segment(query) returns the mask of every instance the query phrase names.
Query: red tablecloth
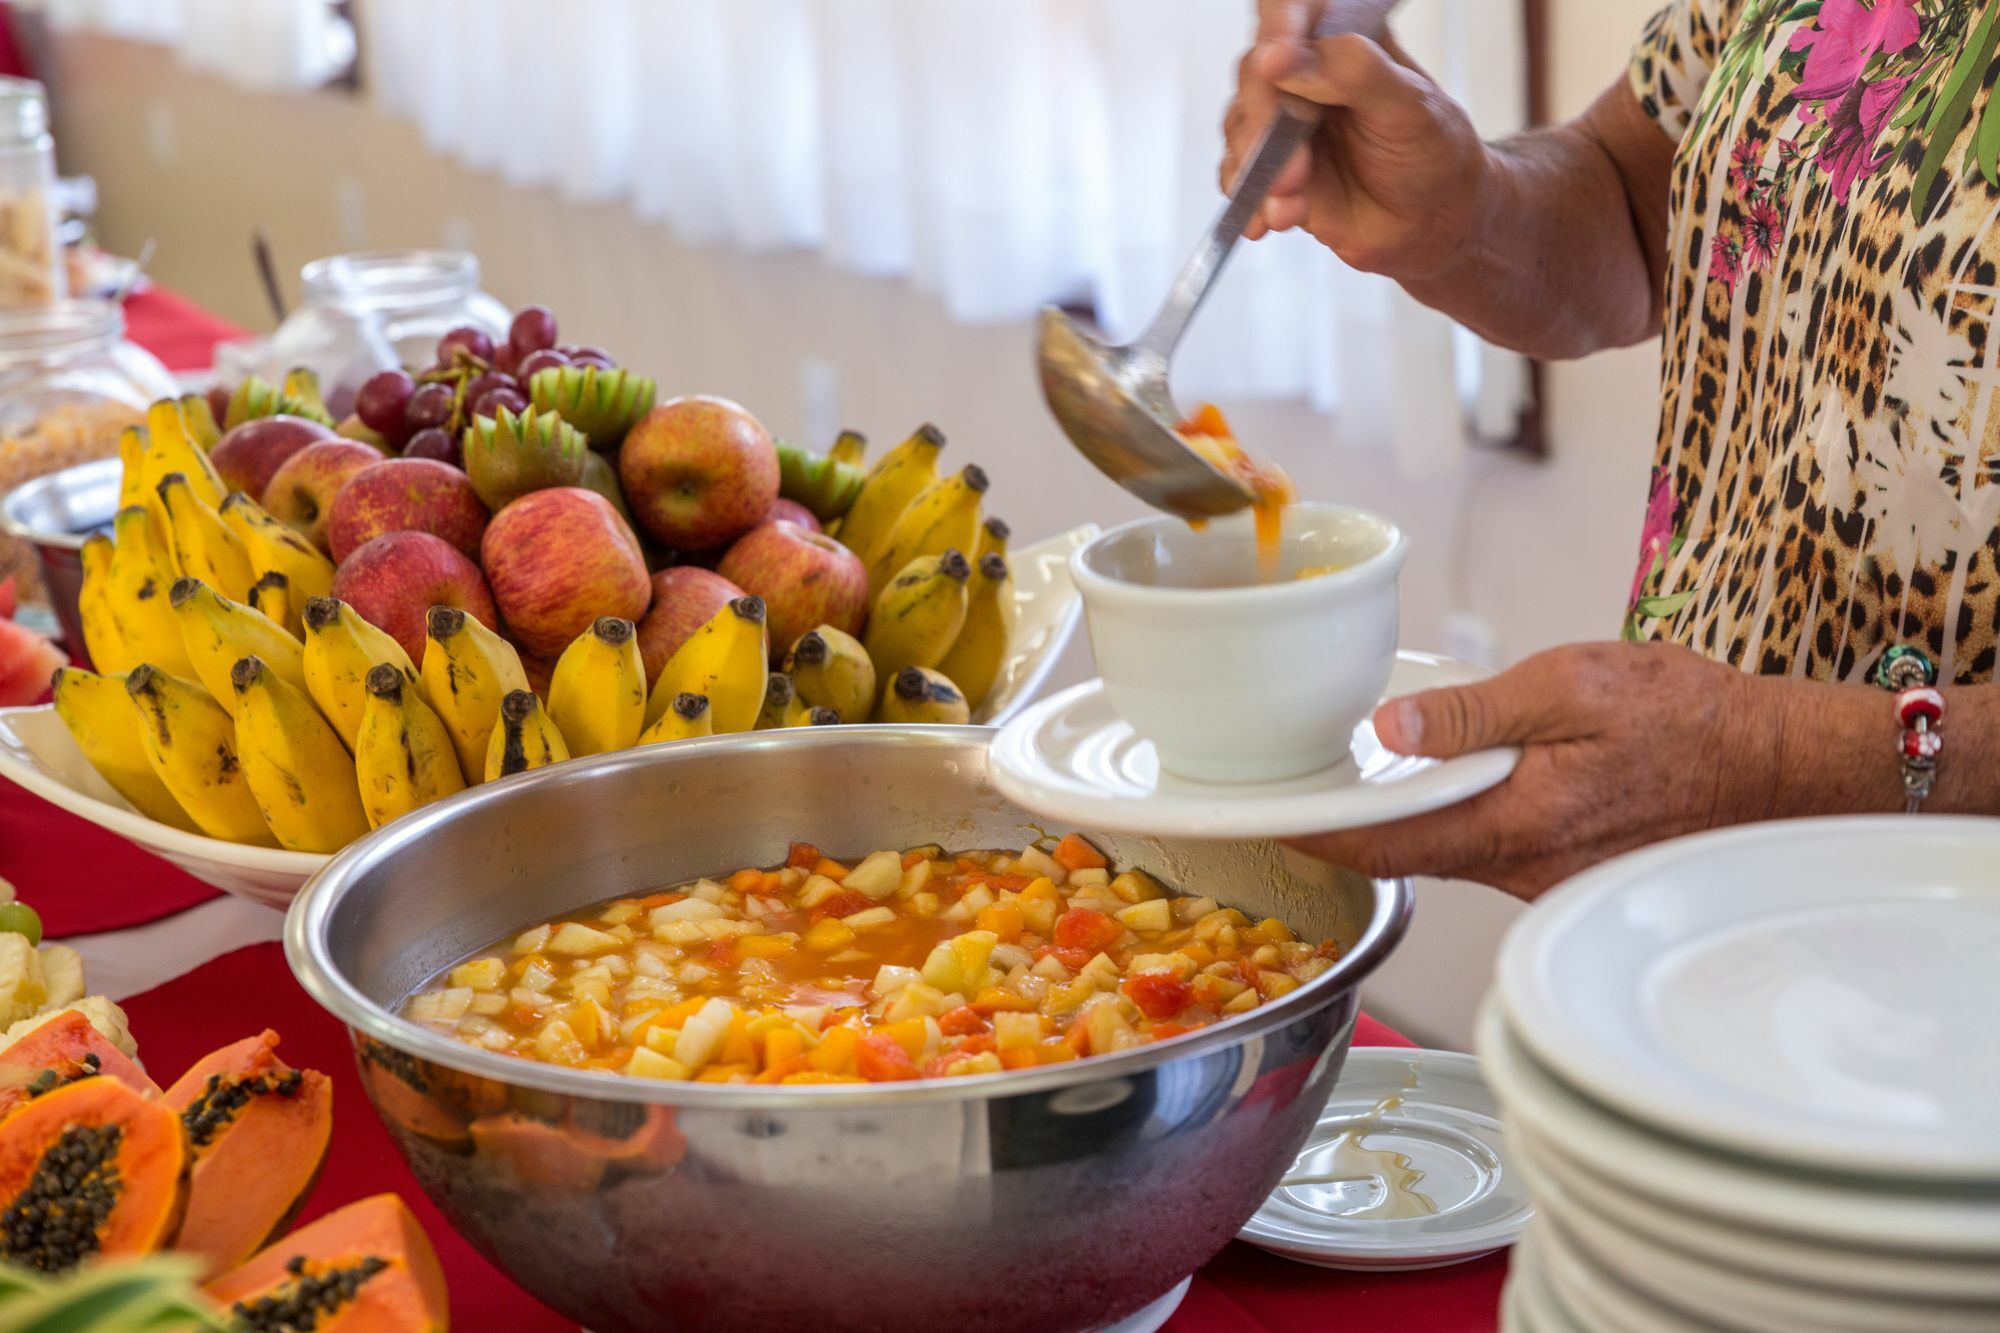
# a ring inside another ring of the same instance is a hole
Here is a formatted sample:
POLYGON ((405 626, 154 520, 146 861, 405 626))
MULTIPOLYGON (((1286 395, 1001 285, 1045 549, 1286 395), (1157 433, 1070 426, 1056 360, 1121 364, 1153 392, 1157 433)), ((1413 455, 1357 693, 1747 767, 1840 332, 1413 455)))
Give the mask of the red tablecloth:
MULTIPOLYGON (((440 1253, 450 1289, 454 1324, 463 1328, 497 1328, 519 1333, 575 1328, 519 1290, 454 1233, 421 1193, 378 1119, 368 1111, 343 1028, 310 1000, 291 975, 276 943, 239 949, 124 1004, 144 1058, 156 1079, 170 1079, 208 1051, 267 1026, 280 1032, 287 1061, 327 1072, 335 1081, 336 1127, 327 1167, 302 1217, 304 1221, 357 1198, 389 1190, 400 1193, 417 1209, 440 1253)), ((1506 1260, 1497 1256, 1454 1268, 1382 1275, 1335 1273, 1283 1261, 1238 1242, 1198 1274, 1181 1309, 1167 1326, 1169 1333, 1278 1333, 1319 1329, 1398 1330, 1402 1333, 1461 1333, 1492 1329, 1506 1260)), ((1357 1044, 1410 1045, 1403 1037, 1364 1016, 1358 1023, 1357 1044)))
MULTIPOLYGON (((124 1004, 154 1076, 171 1078, 208 1051, 267 1026, 281 1032, 288 1060, 329 1073, 336 1081, 336 1129, 328 1164, 303 1217, 307 1219, 362 1196, 393 1189, 409 1200, 427 1226, 445 1266, 457 1325, 531 1333, 575 1327, 536 1303, 455 1235, 422 1195, 377 1118, 367 1111, 344 1031, 311 1002, 289 973, 278 945, 264 944, 230 952, 124 1004)), ((1486 1333, 1494 1328, 1506 1260, 1502 1255, 1443 1270, 1374 1275, 1321 1270, 1281 1260, 1239 1242, 1233 1244, 1198 1274, 1183 1305, 1167 1327, 1171 1333, 1290 1333, 1294 1330, 1396 1330, 1400 1333, 1486 1333)), ((167 915, 213 894, 179 871, 13 787, 0 783, 0 869, 43 914, 51 934, 107 929, 167 915)), ((171 292, 155 288, 127 302, 128 334, 177 371, 208 366, 215 343, 241 332, 171 292)), ((1355 1036, 1358 1045, 1410 1045, 1403 1037, 1363 1016, 1355 1036)))

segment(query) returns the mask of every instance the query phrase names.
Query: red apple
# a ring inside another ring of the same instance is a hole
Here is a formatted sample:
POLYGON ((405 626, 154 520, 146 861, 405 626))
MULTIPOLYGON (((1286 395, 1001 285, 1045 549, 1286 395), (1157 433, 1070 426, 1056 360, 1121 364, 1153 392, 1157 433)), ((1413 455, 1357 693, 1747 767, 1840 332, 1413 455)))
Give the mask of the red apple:
POLYGON ((814 532, 824 531, 823 526, 810 509, 795 501, 781 497, 774 501, 763 522, 789 521, 814 532))
POLYGON ((599 493, 582 487, 554 487, 528 493, 503 507, 488 526, 481 546, 482 561, 498 604, 514 638, 529 652, 554 658, 601 615, 639 620, 650 606, 651 590, 639 541, 612 505, 599 493))
POLYGON ((653 409, 627 435, 617 460, 623 493, 639 524, 661 544, 687 552, 722 547, 765 519, 778 495, 779 471, 775 448, 766 429, 741 406, 721 398, 694 396, 673 399, 653 409))
POLYGON ((478 559, 481 540, 490 516, 464 471, 437 460, 409 457, 381 461, 353 476, 337 495, 328 522, 330 553, 336 562, 344 561, 353 550, 375 537, 393 531, 426 531, 443 538, 471 559, 478 559))
POLYGON ((743 589, 712 570, 689 564, 662 569, 652 575, 652 605, 638 625, 637 636, 650 688, 673 653, 699 628, 731 601, 746 595, 743 589))
POLYGON ((861 560, 838 541, 785 519, 759 525, 736 541, 718 567, 718 574, 766 601, 769 640, 774 660, 779 658, 799 636, 823 623, 857 636, 862 630, 869 604, 867 570, 861 560))
POLYGON ((270 479, 261 501, 270 514, 300 530, 323 551, 329 551, 328 526, 332 506, 341 488, 361 470, 384 462, 382 453, 361 442, 335 438, 310 444, 287 459, 270 479))
POLYGON ((486 581, 477 566, 448 541, 426 532, 399 531, 382 534, 361 545, 336 569, 331 595, 348 603, 364 619, 393 636, 415 662, 422 662, 427 613, 434 604, 459 608, 497 630, 498 615, 486 581))
POLYGON ((246 421, 223 435, 208 455, 227 488, 242 491, 260 502, 272 477, 288 459, 312 443, 336 438, 335 433, 318 422, 305 418, 283 414, 246 421))

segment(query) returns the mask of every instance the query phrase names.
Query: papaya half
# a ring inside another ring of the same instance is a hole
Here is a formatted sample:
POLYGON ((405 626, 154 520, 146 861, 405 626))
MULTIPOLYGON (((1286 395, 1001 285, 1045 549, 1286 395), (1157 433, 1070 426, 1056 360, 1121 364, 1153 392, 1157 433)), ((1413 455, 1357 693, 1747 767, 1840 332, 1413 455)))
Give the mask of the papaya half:
POLYGON ((160 1090, 139 1066, 102 1035, 82 1013, 64 1009, 0 1051, 0 1119, 35 1098, 67 1084, 100 1074, 115 1080, 143 1095, 157 1096, 160 1090))
POLYGON ((0 1124, 0 1260, 47 1273, 62 1273, 97 1255, 142 1254, 164 1247, 175 1238, 183 1214, 189 1154, 180 1117, 160 1100, 147 1097, 111 1077, 94 1076, 61 1086, 26 1103, 0 1124))
POLYGON ((288 1228, 317 1178, 328 1151, 332 1126, 332 1082, 322 1073, 291 1068, 277 1054, 279 1035, 267 1030, 204 1056, 165 1092, 163 1100, 184 1124, 192 1155, 189 1202, 175 1248, 204 1257, 216 1273, 240 1264, 288 1228))
POLYGON ((273 1243, 245 1264, 205 1285, 208 1295, 226 1307, 235 1326, 261 1333, 380 1333, 442 1333, 448 1326, 447 1293, 439 1261, 419 1222, 397 1195, 385 1193, 354 1202, 273 1243))

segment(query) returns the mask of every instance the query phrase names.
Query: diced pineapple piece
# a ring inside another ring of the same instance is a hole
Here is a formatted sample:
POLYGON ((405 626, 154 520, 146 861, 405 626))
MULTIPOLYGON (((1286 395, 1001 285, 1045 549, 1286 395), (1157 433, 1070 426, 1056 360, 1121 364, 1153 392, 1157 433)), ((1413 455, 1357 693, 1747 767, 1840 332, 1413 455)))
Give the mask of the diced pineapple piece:
POLYGON ((1112 895, 1128 903, 1135 903, 1166 898, 1167 890, 1149 874, 1141 870, 1128 870, 1110 880, 1108 886, 1112 895))
POLYGON ((1059 885, 1065 883, 1068 872, 1050 856, 1037 847, 1030 845, 1015 859, 1016 872, 1036 877, 1045 877, 1059 885))
POLYGON ((1207 913, 1194 923, 1195 939, 1211 943, 1222 938, 1222 932, 1248 923, 1243 914, 1234 909, 1224 908, 1207 913))
POLYGON ((727 892, 722 885, 712 880, 704 878, 699 880, 687 890, 690 898, 705 901, 714 904, 723 903, 727 892))
POLYGON ((858 931, 871 929, 890 924, 897 920, 897 915, 893 908, 885 906, 875 906, 842 918, 840 922, 851 930, 858 931))
POLYGON ((989 887, 980 883, 964 894, 960 901, 962 905, 974 914, 994 904, 995 896, 989 887))
POLYGON ((936 916, 940 908, 941 900, 935 892, 921 891, 914 894, 910 899, 911 907, 919 916, 927 918, 936 916))
POLYGON ((884 964, 879 967, 871 986, 872 993, 879 998, 888 996, 919 979, 920 974, 916 969, 890 964, 884 964))
POLYGON ((1051 934, 1063 906, 1057 898, 1032 895, 1032 884, 1029 892, 1025 892, 1019 900, 1027 927, 1045 937, 1051 934))
POLYGON ((623 954, 611 954, 600 960, 598 966, 606 971, 613 978, 621 979, 630 975, 632 971, 632 966, 623 954))
POLYGON ((706 941, 707 937, 702 930, 700 922, 681 920, 665 922, 652 928, 656 939, 681 946, 698 945, 706 941))
POLYGON ((712 940, 732 938, 751 933, 756 929, 749 922, 726 918, 694 922, 705 937, 712 940))
POLYGON ((942 991, 925 981, 918 980, 898 988, 889 1001, 882 1016, 885 1022, 898 1022, 941 1014, 963 1003, 963 996, 942 991))
POLYGON ((705 965, 695 962, 686 962, 679 969, 675 977, 681 984, 691 986, 708 980, 713 974, 712 970, 705 965))
POLYGON ((990 966, 991 955, 999 943, 997 935, 990 931, 972 930, 958 935, 947 942, 957 958, 960 980, 958 985, 942 989, 958 990, 971 993, 981 988, 995 984, 999 979, 990 966))
POLYGON ((1218 905, 1214 899, 1204 896, 1199 897, 1179 897, 1171 899, 1176 921, 1184 925, 1192 924, 1218 909, 1218 905))
POLYGON ((1077 1010, 1086 1002, 1099 994, 1098 988, 1087 980, 1079 979, 1066 984, 1052 986, 1042 1002, 1042 1011, 1052 1016, 1058 1016, 1077 1010))
POLYGON ((1109 996, 1102 996, 1092 1001, 1079 1016, 1078 1021, 1086 1025, 1090 1040, 1090 1050, 1094 1053, 1107 1053, 1118 1048, 1118 1037, 1121 1033, 1130 1034, 1132 1030, 1116 999, 1109 996))
POLYGON ((960 1076, 1003 1072, 1004 1068, 997 1054, 987 1051, 960 1058, 947 1066, 944 1072, 948 1076, 960 1076))
POLYGON ((601 913, 599 919, 604 925, 613 926, 625 924, 639 915, 643 910, 636 901, 622 900, 613 904, 601 913))
POLYGON ((580 1063, 587 1057, 587 1053, 578 1041, 569 1026, 559 1017, 545 1023, 534 1038, 534 1050, 536 1058, 546 1062, 572 1065, 580 1063))
POLYGON ((724 911, 717 903, 693 896, 652 909, 648 919, 651 927, 656 933, 663 924, 680 921, 697 921, 717 919, 725 915, 724 911))
POLYGON ((1276 999, 1298 988, 1300 984, 1298 980, 1286 973, 1266 968, 1257 974, 1257 989, 1266 999, 1276 999))
POLYGON ((692 1071, 699 1069, 708 1062, 727 1034, 736 1010, 728 1001, 720 998, 711 998, 683 1025, 673 1051, 673 1058, 692 1071))
POLYGON ((548 941, 547 948, 550 953, 571 956, 589 956, 619 947, 621 941, 615 936, 578 922, 565 922, 548 941))
POLYGON ((1271 968, 1276 966, 1280 960, 1280 955, 1277 947, 1273 945, 1264 945, 1255 949, 1251 955, 1249 961, 1258 968, 1271 968))
POLYGON ((1072 970, 1052 955, 1038 960, 1030 970, 1030 975, 1036 976, 1053 983, 1065 983, 1072 979, 1072 970))
POLYGON ((1171 907, 1165 898, 1154 898, 1149 900, 1139 901, 1117 912, 1116 919, 1129 928, 1138 931, 1157 933, 1170 929, 1172 924, 1171 907))
POLYGON ((549 924, 542 924, 522 933, 513 944, 513 952, 517 954, 529 954, 541 952, 553 932, 549 924))
POLYGON ((928 860, 920 860, 910 867, 902 871, 897 891, 898 895, 907 898, 919 892, 928 882, 932 873, 932 863, 928 860))
POLYGON ((1240 1014, 1253 1009, 1260 1001, 1260 995, 1256 990, 1246 987, 1224 1006, 1222 1011, 1229 1014, 1240 1014))
POLYGON ((530 991, 548 991, 554 986, 556 979, 553 970, 540 961, 536 961, 523 968, 517 980, 518 988, 530 991))
POLYGON ((1041 1037, 1041 1020, 1038 1014, 1002 1010, 991 1015, 997 1049, 1003 1051, 1014 1049, 1032 1049, 1041 1037))
POLYGON ((483 1016, 491 1016, 504 1012, 508 1006, 507 996, 498 992, 475 993, 471 1006, 471 1012, 483 1016))
POLYGON ((510 1005, 532 1013, 540 1013, 554 1006, 554 1000, 545 993, 523 987, 516 987, 508 992, 507 998, 510 1005))
POLYGON ((1132 958, 1126 970, 1132 975, 1151 973, 1168 973, 1185 980, 1192 977, 1197 970, 1193 959, 1182 953, 1162 953, 1158 954, 1142 954, 1132 958))
POLYGON ((798 899, 800 906, 811 909, 841 891, 841 884, 824 875, 812 874, 805 881, 798 894, 798 899))
POLYGON ((804 942, 807 947, 816 951, 829 953, 847 947, 855 938, 855 932, 839 920, 828 918, 815 923, 805 933, 804 942))
POLYGON ((648 1047, 642 1046, 635 1049, 624 1070, 627 1075, 659 1079, 686 1080, 690 1072, 686 1066, 676 1059, 659 1053, 648 1047))
POLYGON ((1093 956, 1077 974, 1077 982, 1090 985, 1099 990, 1112 990, 1116 988, 1121 978, 1116 964, 1106 954, 1100 953, 1093 956))
POLYGON ((1069 884, 1074 887, 1083 888, 1103 888, 1108 884, 1110 876, 1108 870, 1102 867, 1090 867, 1085 869, 1074 870, 1069 873, 1069 884))
POLYGON ((924 980, 941 992, 963 991, 967 988, 960 957, 952 947, 952 941, 946 940, 935 945, 920 970, 924 980))
POLYGON ((857 891, 873 899, 885 899, 896 893, 902 882, 901 854, 884 850, 870 854, 852 869, 843 880, 843 887, 857 891))
POLYGON ((418 1022, 455 1022, 469 1012, 473 996, 472 989, 463 987, 454 987, 418 995, 411 1000, 407 1015, 418 1022))

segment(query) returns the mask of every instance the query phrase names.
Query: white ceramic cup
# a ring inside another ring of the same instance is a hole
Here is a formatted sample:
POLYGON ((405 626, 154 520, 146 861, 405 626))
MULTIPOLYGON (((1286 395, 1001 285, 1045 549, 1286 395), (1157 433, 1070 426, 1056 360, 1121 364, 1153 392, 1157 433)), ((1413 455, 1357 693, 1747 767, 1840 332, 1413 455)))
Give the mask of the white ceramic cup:
POLYGON ((1287 508, 1276 579, 1260 579, 1252 521, 1247 514, 1219 520, 1199 532, 1172 516, 1149 517, 1111 530, 1071 555, 1071 572, 1082 594, 1089 637, 1109 701, 1122 718, 1154 746, 1162 770, 1187 780, 1235 784, 1296 778, 1348 760, 1353 729, 1377 704, 1393 666, 1398 639, 1398 577, 1408 546, 1401 530, 1383 518, 1345 506, 1304 502, 1287 508), (1299 580, 1299 570, 1329 565, 1338 571, 1299 580))

